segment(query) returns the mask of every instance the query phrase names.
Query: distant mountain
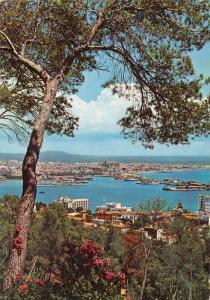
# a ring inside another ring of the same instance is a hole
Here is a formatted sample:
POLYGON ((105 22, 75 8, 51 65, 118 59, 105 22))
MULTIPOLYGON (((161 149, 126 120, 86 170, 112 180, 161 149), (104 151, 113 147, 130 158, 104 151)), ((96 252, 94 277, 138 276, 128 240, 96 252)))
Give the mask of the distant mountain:
MULTIPOLYGON (((40 160, 42 161, 53 162, 77 162, 88 161, 92 161, 94 160, 94 156, 78 155, 70 154, 65 152, 59 151, 44 151, 46 152, 41 152, 40 156, 40 160)), ((24 157, 24 154, 22 153, 0 153, 0 160, 15 160, 22 161, 24 157)))
POLYGON ((42 152, 40 155, 40 160, 42 161, 61 162, 82 162, 95 161, 99 161, 104 160, 100 158, 102 157, 98 157, 87 155, 81 155, 71 154, 61 151, 45 151, 47 152, 42 152))
MULTIPOLYGON (((44 151, 46 152, 41 152, 40 157, 40 161, 53 162, 98 162, 107 160, 124 162, 124 161, 128 162, 139 161, 139 157, 133 157, 125 156, 121 157, 115 156, 103 156, 85 155, 81 155, 71 154, 61 151, 44 151)), ((12 160, 22 161, 24 157, 24 153, 0 153, 0 160, 5 160, 3 161, 12 160)))
POLYGON ((20 161, 23 160, 24 154, 18 153, 0 153, 0 160, 6 161, 9 160, 16 160, 20 161))
MULTIPOLYGON (((102 156, 86 155, 82 155, 72 154, 61 151, 46 151, 41 153, 40 157, 40 161, 53 162, 98 162, 107 160, 111 161, 126 162, 130 163, 137 162, 148 162, 152 163, 173 164, 193 164, 202 165, 206 164, 210 165, 210 157, 206 156, 200 157, 202 156, 102 156)), ((14 160, 23 161, 24 153, 0 153, 0 160, 14 160)))
MULTIPOLYGON (((41 152, 40 157, 40 161, 53 162, 76 162, 101 161, 106 160, 109 158, 107 157, 98 156, 82 155, 71 154, 61 151, 44 151, 46 152, 41 152)), ((0 153, 0 160, 6 161, 9 160, 13 160, 22 161, 24 157, 24 154, 22 153, 0 153)))
MULTIPOLYGON (((210 157, 208 156, 168 156, 106 156, 82 155, 70 154, 65 152, 59 151, 44 151, 46 152, 41 152, 40 161, 53 162, 99 162, 107 160, 109 161, 126 162, 130 163, 137 162, 148 162, 152 163, 173 164, 193 164, 202 165, 206 164, 210 165, 210 157)), ((22 161, 24 157, 24 153, 0 153, 0 160, 15 160, 22 161)))

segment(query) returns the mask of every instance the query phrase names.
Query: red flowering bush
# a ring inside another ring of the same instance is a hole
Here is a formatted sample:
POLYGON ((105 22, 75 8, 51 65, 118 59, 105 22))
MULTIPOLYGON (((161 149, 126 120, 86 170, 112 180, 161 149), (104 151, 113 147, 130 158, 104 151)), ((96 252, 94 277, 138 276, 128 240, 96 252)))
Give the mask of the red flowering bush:
MULTIPOLYGON (((95 299, 110 299, 120 293, 121 286, 125 286, 125 274, 119 271, 120 265, 118 264, 110 258, 105 256, 107 255, 102 247, 96 244, 91 240, 89 240, 82 245, 76 244, 67 244, 65 248, 63 248, 63 255, 60 259, 56 261, 56 268, 57 274, 52 273, 51 280, 46 283, 44 281, 40 275, 33 275, 33 280, 21 274, 17 274, 14 292, 14 299, 22 299, 26 300, 37 299, 52 299, 49 297, 59 295, 62 299, 68 295, 69 299, 82 299, 86 300, 95 299)), ((19 236, 16 236, 15 241, 16 242, 15 246, 21 245, 21 240, 19 236)))
POLYGON ((115 279, 115 274, 112 272, 108 272, 108 271, 104 273, 104 278, 108 281, 113 281, 114 277, 115 279))
POLYGON ((22 274, 20 273, 18 273, 15 278, 16 280, 20 280, 22 278, 22 274))
POLYGON ((111 284, 116 286, 125 286, 126 282, 126 277, 124 273, 122 272, 118 273, 112 271, 113 267, 111 263, 110 259, 101 257, 104 255, 104 250, 102 247, 95 245, 93 241, 92 240, 88 240, 87 242, 80 247, 80 253, 82 257, 82 262, 84 267, 88 270, 89 275, 91 271, 91 269, 95 277, 98 277, 94 280, 98 282, 100 281, 105 283, 102 284, 106 285, 110 285, 111 284))
POLYGON ((30 278, 28 278, 24 279, 23 275, 19 273, 16 276, 16 281, 14 299, 16 299, 15 295, 16 296, 19 295, 19 297, 26 299, 36 299, 41 298, 37 295, 42 295, 44 292, 43 288, 42 288, 44 285, 45 284, 43 280, 39 278, 33 280, 30 278))
POLYGON ((59 267, 60 273, 60 280, 62 283, 62 287, 68 295, 70 299, 113 299, 111 297, 120 293, 121 281, 118 275, 120 266, 118 265, 116 259, 112 264, 111 258, 106 257, 107 254, 105 253, 104 248, 96 244, 91 240, 87 240, 86 242, 78 247, 77 244, 67 244, 65 249, 64 259, 61 259, 59 267), (118 268, 118 272, 114 270, 118 268))
POLYGON ((28 290, 28 286, 24 283, 22 284, 20 284, 18 288, 18 291, 20 295, 24 295, 27 294, 28 290))
POLYGON ((104 265, 104 260, 102 259, 96 258, 94 259, 92 264, 94 265, 92 266, 99 266, 103 267, 104 265))
POLYGON ((97 246, 96 246, 92 240, 88 240, 85 244, 81 246, 80 251, 80 253, 82 257, 83 265, 86 267, 101 267, 106 268, 110 266, 110 260, 107 258, 102 258, 100 257, 104 254, 104 250, 103 247, 97 246))
POLYGON ((15 228, 15 232, 19 234, 19 233, 21 230, 22 229, 20 225, 18 223, 15 228))
POLYGON ((107 258, 101 258, 101 257, 104 253, 104 248, 99 246, 96 246, 92 240, 88 240, 85 244, 81 246, 80 250, 80 254, 81 254, 83 260, 84 266, 95 267, 99 266, 100 267, 104 267, 106 268, 110 266, 110 260, 107 258))
POLYGON ((81 246, 80 251, 81 254, 83 259, 88 262, 91 263, 96 259, 98 255, 102 255, 104 253, 104 249, 102 247, 96 246, 92 240, 88 240, 85 244, 81 246))
POLYGON ((15 228, 15 237, 14 237, 12 245, 13 245, 13 249, 16 249, 18 253, 18 255, 20 255, 23 249, 23 246, 21 236, 20 238, 19 234, 22 229, 20 225, 18 223, 15 228))
POLYGON ((122 286, 126 285, 126 277, 125 273, 121 272, 118 274, 118 276, 120 283, 122 286))
POLYGON ((18 236, 14 238, 13 241, 13 248, 16 249, 19 255, 21 254, 23 248, 22 241, 21 237, 19 236, 18 236))
POLYGON ((32 282, 33 282, 33 280, 29 278, 28 277, 25 281, 26 284, 28 284, 32 282))
POLYGON ((110 282, 114 282, 114 281, 119 283, 121 286, 125 286, 126 284, 126 276, 123 272, 117 273, 112 272, 108 271, 107 270, 104 274, 104 279, 110 282))
POLYGON ((41 286, 45 285, 44 284, 44 281, 41 279, 37 279, 36 281, 36 285, 41 286))

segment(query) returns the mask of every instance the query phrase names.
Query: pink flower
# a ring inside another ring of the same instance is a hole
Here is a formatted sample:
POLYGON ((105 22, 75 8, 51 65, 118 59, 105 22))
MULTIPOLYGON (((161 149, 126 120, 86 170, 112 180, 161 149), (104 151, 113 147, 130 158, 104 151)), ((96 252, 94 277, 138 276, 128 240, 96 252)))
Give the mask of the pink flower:
POLYGON ((82 254, 83 259, 91 261, 95 260, 96 257, 97 259, 97 256, 103 254, 104 249, 102 247, 96 246, 92 240, 88 240, 85 244, 81 246, 80 250, 81 256, 82 254))
POLYGON ((36 282, 37 285, 42 286, 44 285, 44 281, 41 279, 37 279, 36 282))
POLYGON ((104 278, 108 281, 112 281, 114 279, 115 275, 113 272, 105 272, 104 274, 104 278))
POLYGON ((14 239, 14 240, 16 244, 22 244, 22 240, 20 236, 19 236, 14 239))
POLYGON ((28 278, 25 280, 26 285, 27 284, 28 284, 32 282, 32 279, 28 278))
POLYGON ((103 260, 103 266, 106 268, 110 266, 111 264, 110 259, 107 258, 103 260))
POLYGON ((20 273, 18 273, 15 278, 15 280, 20 280, 22 278, 22 274, 20 273))
POLYGON ((13 248, 16 249, 19 255, 21 254, 23 248, 22 241, 21 237, 19 235, 17 238, 16 236, 13 240, 13 248))
POLYGON ((20 225, 18 223, 15 228, 16 233, 19 233, 21 230, 22 229, 20 225))
POLYGON ((26 284, 23 284, 19 285, 18 291, 21 295, 25 295, 28 291, 28 288, 26 284))
POLYGON ((104 261, 105 260, 101 259, 96 258, 95 260, 94 258, 93 265, 96 266, 104 266, 104 261))
POLYGON ((92 262, 93 266, 99 266, 104 267, 106 268, 110 266, 110 261, 111 260, 107 259, 94 258, 93 263, 92 262))
POLYGON ((122 272, 121 271, 118 275, 121 285, 125 285, 126 283, 126 275, 122 272))

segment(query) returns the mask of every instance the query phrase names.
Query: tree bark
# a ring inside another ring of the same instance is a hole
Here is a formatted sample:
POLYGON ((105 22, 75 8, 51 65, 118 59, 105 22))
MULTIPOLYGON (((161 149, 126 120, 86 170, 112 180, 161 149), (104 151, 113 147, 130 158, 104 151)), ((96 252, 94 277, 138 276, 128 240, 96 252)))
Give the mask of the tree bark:
POLYGON ((57 79, 47 79, 45 86, 45 94, 39 115, 34 125, 22 167, 23 185, 23 190, 21 200, 18 207, 18 211, 14 233, 13 240, 11 247, 6 269, 4 278, 3 289, 6 290, 10 288, 14 283, 18 274, 23 274, 25 265, 28 232, 30 227, 32 214, 34 208, 37 189, 36 170, 36 166, 39 158, 40 150, 42 145, 44 132, 53 104, 57 91, 59 83, 57 79))
POLYGON ((145 253, 146 255, 145 259, 144 274, 143 281, 141 286, 140 295, 138 299, 139 300, 143 300, 143 297, 146 285, 147 277, 148 265, 151 252, 152 247, 152 243, 151 241, 151 246, 150 244, 148 251, 145 247, 145 253))
POLYGON ((146 284, 147 277, 147 273, 148 265, 147 262, 144 270, 144 275, 143 282, 141 288, 139 300, 143 300, 143 297, 146 284))

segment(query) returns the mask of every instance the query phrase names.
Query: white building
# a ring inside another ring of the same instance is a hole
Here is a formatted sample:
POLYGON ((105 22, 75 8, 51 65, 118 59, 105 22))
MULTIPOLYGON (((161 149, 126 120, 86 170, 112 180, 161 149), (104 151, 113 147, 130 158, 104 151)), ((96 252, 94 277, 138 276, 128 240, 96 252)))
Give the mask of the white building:
POLYGON ((133 222, 134 222, 139 219, 140 219, 141 215, 137 212, 133 211, 134 212, 128 211, 126 213, 122 213, 122 214, 119 218, 119 219, 124 220, 129 220, 133 222))
POLYGON ((71 209, 83 208, 83 211, 85 211, 89 209, 89 200, 87 199, 72 199, 66 196, 63 196, 59 198, 57 202, 64 204, 66 208, 71 209))
POLYGON ((131 207, 122 206, 122 204, 121 203, 113 202, 109 202, 111 203, 107 203, 104 205, 98 206, 96 207, 96 211, 130 211, 132 210, 131 207))
POLYGON ((199 207, 198 216, 199 218, 204 220, 207 219, 207 220, 210 219, 210 195, 201 195, 199 199, 199 207))

